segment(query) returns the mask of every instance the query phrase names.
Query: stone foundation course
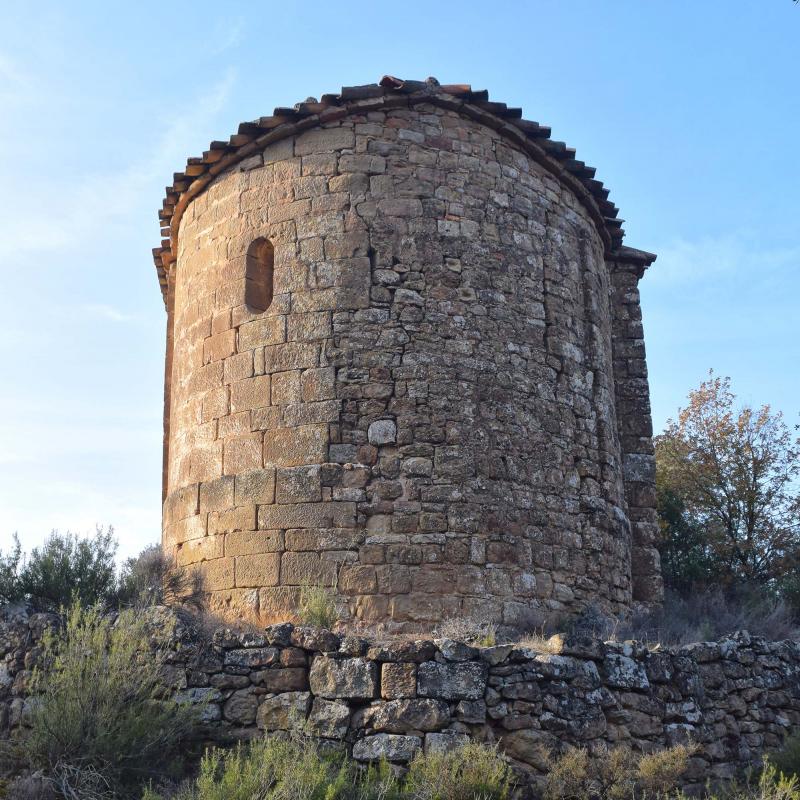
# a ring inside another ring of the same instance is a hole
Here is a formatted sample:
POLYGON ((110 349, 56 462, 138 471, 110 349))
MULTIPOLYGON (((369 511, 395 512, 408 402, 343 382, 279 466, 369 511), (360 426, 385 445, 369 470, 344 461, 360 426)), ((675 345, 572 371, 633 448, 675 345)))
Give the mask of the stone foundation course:
MULTIPOLYGON (((576 745, 597 752, 604 746, 650 751, 690 740, 698 746, 685 779, 688 787, 732 777, 782 742, 800 723, 800 642, 772 642, 740 632, 720 641, 654 649, 635 642, 606 642, 582 636, 558 635, 548 640, 546 653, 516 643, 480 648, 447 639, 371 642, 359 637, 285 623, 246 633, 220 628, 209 637, 200 636, 189 620, 166 608, 150 609, 155 639, 169 647, 164 681, 178 699, 203 705, 203 717, 210 739, 227 742, 260 736, 264 732, 299 730, 343 749, 362 763, 382 758, 402 765, 419 752, 453 748, 471 739, 497 744, 524 778, 534 783, 545 768, 544 753, 576 745)), ((4 612, 0 616, 0 736, 14 735, 23 726, 28 702, 24 691, 43 631, 59 621, 54 615, 4 612)))

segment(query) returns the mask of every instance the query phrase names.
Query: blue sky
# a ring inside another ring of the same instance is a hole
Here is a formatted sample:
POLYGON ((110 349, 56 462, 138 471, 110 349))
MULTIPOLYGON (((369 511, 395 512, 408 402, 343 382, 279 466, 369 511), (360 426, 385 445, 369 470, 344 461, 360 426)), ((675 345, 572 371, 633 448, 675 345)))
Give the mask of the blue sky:
POLYGON ((3 3, 0 31, 0 360, 0 550, 17 530, 26 546, 37 545, 52 528, 88 532, 97 524, 114 524, 125 556, 159 538, 164 312, 149 251, 160 239, 155 215, 170 176, 214 139, 228 138, 238 123, 347 85, 375 82, 384 74, 470 83, 549 126, 597 170, 626 221, 627 244, 660 254, 641 285, 656 430, 711 368, 730 377, 742 401, 771 404, 797 420, 800 306, 799 173, 797 151, 800 98, 797 67, 800 9, 789 0, 639 0, 428 3, 230 2, 53 3, 43 0, 35 5, 3 3))

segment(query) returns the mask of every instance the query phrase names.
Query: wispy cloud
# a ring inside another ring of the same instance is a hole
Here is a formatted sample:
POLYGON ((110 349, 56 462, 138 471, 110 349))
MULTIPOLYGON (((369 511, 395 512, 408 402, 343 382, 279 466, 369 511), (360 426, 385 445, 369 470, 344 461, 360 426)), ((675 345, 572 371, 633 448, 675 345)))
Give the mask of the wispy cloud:
POLYGON ((654 286, 683 285, 719 281, 736 281, 744 277, 755 278, 761 283, 774 280, 786 270, 795 270, 800 264, 800 246, 774 246, 750 234, 741 233, 717 237, 705 237, 694 241, 678 240, 660 249, 657 260, 648 272, 647 282, 654 286))
POLYGON ((16 103, 30 99, 35 86, 35 78, 7 54, 0 52, 0 101, 5 104, 16 103))
POLYGON ((121 170, 86 176, 77 182, 55 186, 20 186, 17 193, 12 185, 0 207, 0 260, 7 263, 24 254, 60 251, 94 241, 99 226, 124 220, 130 212, 146 199, 153 203, 152 191, 154 182, 163 181, 185 161, 187 142, 193 142, 196 131, 205 128, 224 106, 235 82, 235 72, 231 67, 222 78, 207 91, 173 113, 155 146, 146 149, 143 155, 121 170), (27 195, 36 199, 36 214, 26 204, 10 199, 27 195))
POLYGON ((119 323, 137 322, 141 319, 137 315, 126 313, 110 305, 104 304, 84 304, 80 309, 79 313, 119 323))
POLYGON ((245 18, 241 16, 233 19, 222 21, 218 24, 214 36, 210 38, 218 43, 210 50, 212 55, 218 55, 240 44, 244 38, 245 24, 245 18))

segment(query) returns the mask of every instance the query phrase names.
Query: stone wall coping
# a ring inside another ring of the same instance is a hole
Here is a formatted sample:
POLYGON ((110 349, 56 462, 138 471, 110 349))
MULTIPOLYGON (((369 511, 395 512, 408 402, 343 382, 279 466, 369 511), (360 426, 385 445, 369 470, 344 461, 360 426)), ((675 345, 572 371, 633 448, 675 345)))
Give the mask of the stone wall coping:
MULTIPOLYGON (((337 742, 361 762, 382 758, 405 764, 418 752, 452 748, 472 738, 498 744, 520 775, 534 783, 542 777, 541 748, 624 746, 646 752, 689 740, 699 745, 683 783, 686 789, 701 788, 706 781, 731 778, 800 727, 800 641, 770 641, 740 630, 715 642, 698 642, 676 647, 654 647, 635 641, 607 641, 585 634, 557 634, 541 644, 551 652, 514 643, 477 647, 447 638, 396 638, 378 642, 362 636, 288 623, 247 630, 219 627, 209 633, 186 614, 163 606, 146 611, 153 646, 165 649, 164 681, 177 700, 200 705, 209 739, 228 743, 272 731, 301 730, 325 742, 337 742)), ((24 729, 28 698, 25 685, 40 651, 41 636, 48 627, 61 624, 59 615, 0 609, 0 738, 24 729)))

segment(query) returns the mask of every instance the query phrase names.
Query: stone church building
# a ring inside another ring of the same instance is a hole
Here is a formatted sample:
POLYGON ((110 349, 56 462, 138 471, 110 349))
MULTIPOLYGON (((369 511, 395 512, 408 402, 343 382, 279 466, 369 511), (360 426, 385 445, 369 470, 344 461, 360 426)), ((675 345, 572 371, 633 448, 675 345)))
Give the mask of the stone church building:
POLYGON ((638 283, 654 255, 622 245, 622 221, 595 173, 545 127, 468 86, 386 78, 379 84, 344 88, 247 123, 175 174, 160 213, 163 240, 154 255, 168 316, 165 381, 163 547, 179 566, 201 569, 211 606, 226 616, 272 621, 290 616, 303 585, 323 585, 335 592, 341 616, 402 630, 421 629, 455 616, 523 627, 594 605, 616 612, 661 598, 650 407, 638 283))

